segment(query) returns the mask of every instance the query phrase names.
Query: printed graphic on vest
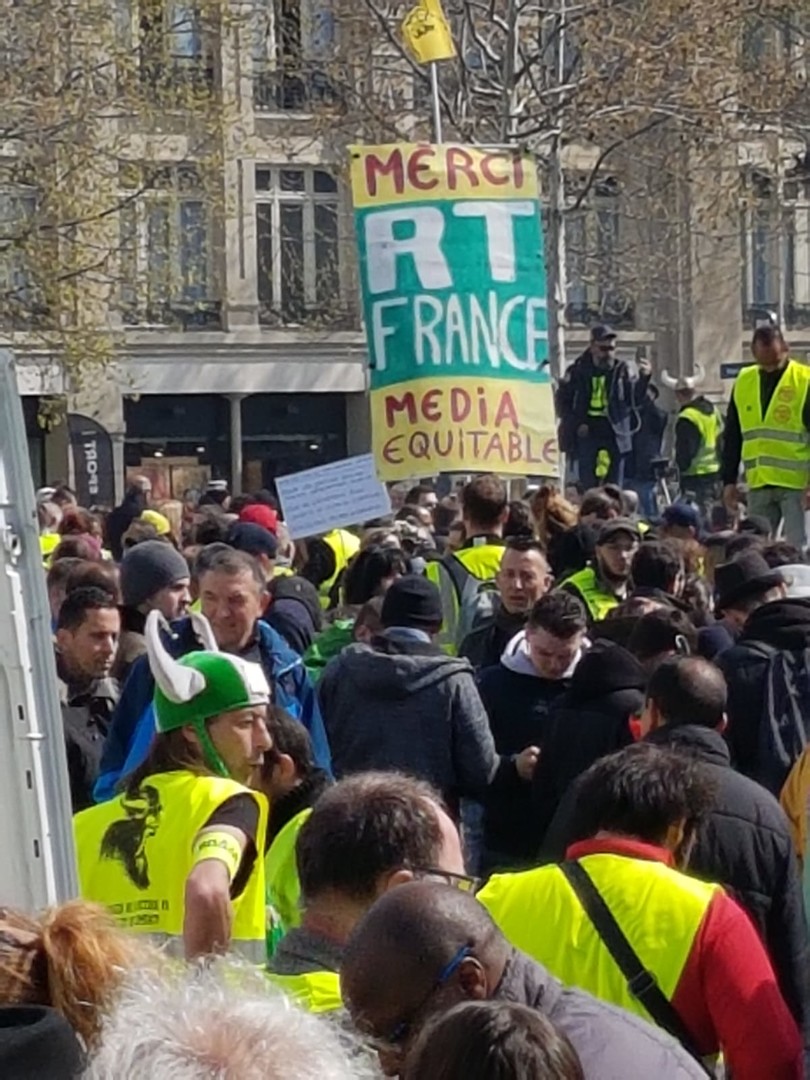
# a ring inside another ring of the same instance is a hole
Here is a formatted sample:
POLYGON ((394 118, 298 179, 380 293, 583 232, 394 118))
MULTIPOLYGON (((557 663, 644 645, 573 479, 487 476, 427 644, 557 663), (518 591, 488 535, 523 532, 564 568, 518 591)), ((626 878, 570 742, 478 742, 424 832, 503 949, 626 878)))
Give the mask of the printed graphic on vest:
POLYGON ((111 859, 119 862, 129 878, 138 889, 145 890, 150 886, 149 870, 145 846, 146 840, 155 835, 160 824, 162 809, 158 790, 150 785, 143 785, 135 797, 127 795, 122 797, 121 804, 126 816, 110 824, 101 840, 100 859, 111 859))

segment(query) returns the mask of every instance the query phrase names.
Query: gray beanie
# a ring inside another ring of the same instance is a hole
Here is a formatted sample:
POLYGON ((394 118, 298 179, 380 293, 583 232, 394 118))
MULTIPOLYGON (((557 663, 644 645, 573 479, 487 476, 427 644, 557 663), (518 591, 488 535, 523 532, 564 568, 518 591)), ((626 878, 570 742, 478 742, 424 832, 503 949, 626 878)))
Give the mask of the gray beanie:
POLYGON ((185 559, 176 549, 166 542, 158 540, 148 540, 134 546, 126 552, 121 563, 121 586, 123 605, 127 607, 136 607, 149 599, 162 589, 176 584, 180 581, 191 576, 185 559))

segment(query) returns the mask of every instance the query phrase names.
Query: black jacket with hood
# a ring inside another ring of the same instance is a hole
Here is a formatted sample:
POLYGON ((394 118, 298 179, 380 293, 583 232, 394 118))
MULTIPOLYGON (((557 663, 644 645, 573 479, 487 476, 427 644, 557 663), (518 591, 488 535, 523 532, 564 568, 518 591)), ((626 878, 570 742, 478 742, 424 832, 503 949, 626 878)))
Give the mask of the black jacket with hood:
POLYGON ((775 798, 765 788, 731 768, 728 746, 720 732, 696 725, 662 727, 646 737, 648 742, 685 752, 703 764, 715 788, 713 808, 701 827, 689 863, 689 872, 703 880, 721 883, 749 913, 766 945, 785 1000, 798 1024, 806 1031, 810 1017, 810 951, 800 873, 787 818, 775 798))
MULTIPOLYGON (((754 610, 749 617, 737 642, 718 656, 715 661, 725 675, 728 685, 728 701, 727 712, 729 724, 726 736, 731 749, 732 760, 738 770, 756 780, 765 776, 767 763, 762 760, 761 723, 764 711, 768 667, 777 651, 800 652, 810 647, 810 599, 780 599, 769 602, 754 610)), ((805 725, 810 727, 810 717, 805 717, 805 725)))
MULTIPOLYGON (((398 638, 394 628, 374 640, 373 645, 353 644, 327 664, 317 688, 332 754, 333 771, 337 777, 369 769, 398 770, 431 782, 453 806, 460 796, 481 797, 498 770, 499 761, 485 711, 474 682, 472 667, 467 660, 448 656, 433 644, 398 638)), ((511 763, 506 762, 503 771, 508 773, 511 763)))
POLYGON ((598 759, 631 743, 633 739, 629 720, 643 709, 646 673, 634 656, 620 646, 597 640, 575 669, 570 688, 551 711, 542 753, 532 783, 532 823, 534 851, 538 850, 560 802, 576 778, 598 759))
MULTIPOLYGON (((555 680, 543 678, 537 673, 528 654, 526 635, 524 630, 509 642, 498 664, 479 673, 478 685, 498 753, 512 756, 532 744, 543 750, 552 707, 570 687, 572 673, 582 653, 562 678, 555 680)), ((485 803, 484 833, 489 869, 521 869, 531 866, 537 847, 535 830, 532 824, 532 793, 530 785, 516 777, 513 785, 500 784, 488 793, 485 803)))

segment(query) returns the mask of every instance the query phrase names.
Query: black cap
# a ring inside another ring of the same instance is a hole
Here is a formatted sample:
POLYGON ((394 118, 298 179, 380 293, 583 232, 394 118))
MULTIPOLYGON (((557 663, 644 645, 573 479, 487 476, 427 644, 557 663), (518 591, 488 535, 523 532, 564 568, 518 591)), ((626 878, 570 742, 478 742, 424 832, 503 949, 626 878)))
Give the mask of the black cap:
POLYGON ((591 338, 594 343, 607 343, 616 339, 618 335, 611 326, 604 324, 596 324, 591 331, 591 338))
POLYGON ((434 632, 442 625, 443 615, 440 593, 436 585, 425 577, 411 574, 403 576, 393 582, 385 595, 381 613, 381 620, 384 627, 404 627, 434 632))
POLYGON ((715 571, 715 582, 716 596, 715 611, 719 613, 740 600, 763 593, 785 582, 781 572, 770 567, 759 551, 748 550, 742 552, 734 559, 717 567, 715 571))
POLYGON ((642 538, 638 523, 628 518, 616 518, 607 521, 602 525, 598 533, 597 546, 607 543, 612 537, 620 533, 624 533, 629 535, 638 541, 642 538))
POLYGON ((255 557, 262 554, 271 559, 275 559, 278 551, 278 543, 276 537, 266 529, 253 523, 237 522, 231 526, 226 537, 227 544, 236 549, 247 553, 255 557))

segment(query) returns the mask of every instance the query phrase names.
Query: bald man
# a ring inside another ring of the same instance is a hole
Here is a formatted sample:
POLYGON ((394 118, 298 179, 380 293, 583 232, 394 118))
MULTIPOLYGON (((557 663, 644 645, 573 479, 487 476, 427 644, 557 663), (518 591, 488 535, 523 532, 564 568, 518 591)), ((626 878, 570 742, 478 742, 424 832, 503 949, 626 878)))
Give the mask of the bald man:
MULTIPOLYGON (((808 1037, 810 1010, 808 936, 800 874, 787 819, 776 799, 769 792, 731 767, 729 749, 725 740, 727 687, 721 670, 701 657, 674 657, 661 663, 650 680, 641 726, 648 742, 683 751, 701 762, 714 787, 713 805, 698 834, 688 865, 690 873, 702 879, 720 883, 748 911, 765 944, 783 996, 796 1022, 808 1037)), ((569 844, 584 838, 577 831, 576 795, 573 791, 550 828, 547 852, 550 861, 561 861, 569 844)))
POLYGON ((536 1008, 569 1037, 580 1058, 586 1080, 626 1080, 630 1077, 665 1077, 669 1080, 705 1079, 706 1072, 666 1033, 581 991, 564 988, 547 970, 510 946, 482 906, 471 895, 432 881, 409 882, 382 897, 358 924, 346 948, 341 969, 342 995, 357 1027, 374 1042, 385 1075, 399 1076, 416 1037, 427 1020, 465 1000, 508 1000, 536 1008))

